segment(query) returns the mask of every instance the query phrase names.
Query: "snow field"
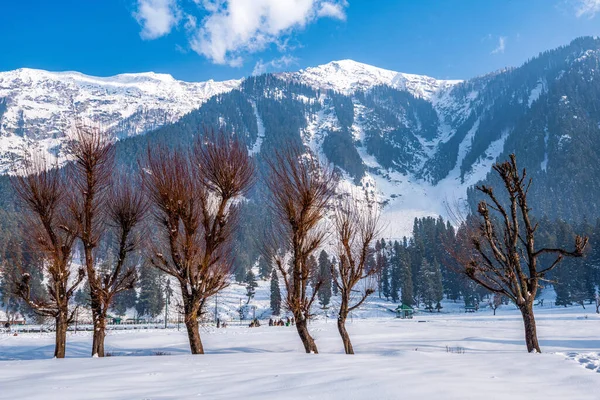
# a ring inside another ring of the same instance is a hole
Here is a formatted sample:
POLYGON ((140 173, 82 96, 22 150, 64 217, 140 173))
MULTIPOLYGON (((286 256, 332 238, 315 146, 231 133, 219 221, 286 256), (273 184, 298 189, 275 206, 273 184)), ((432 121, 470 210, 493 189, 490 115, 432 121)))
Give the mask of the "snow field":
POLYGON ((528 354, 525 350, 520 316, 513 310, 501 310, 496 318, 488 311, 472 314, 420 314, 412 320, 389 318, 354 319, 347 324, 357 355, 345 356, 334 320, 312 322, 310 328, 321 353, 317 355, 303 354, 301 344, 294 327, 270 327, 250 328, 232 323, 227 329, 203 326, 202 335, 207 355, 190 356, 185 330, 112 331, 108 333, 106 347, 113 356, 102 359, 90 359, 91 337, 89 332, 69 333, 66 360, 51 359, 53 348, 53 334, 22 334, 18 336, 0 335, 0 399, 182 399, 193 398, 222 399, 365 399, 599 399, 600 373, 589 365, 598 365, 600 344, 597 334, 600 317, 581 308, 543 309, 538 311, 538 331, 543 354, 528 354))

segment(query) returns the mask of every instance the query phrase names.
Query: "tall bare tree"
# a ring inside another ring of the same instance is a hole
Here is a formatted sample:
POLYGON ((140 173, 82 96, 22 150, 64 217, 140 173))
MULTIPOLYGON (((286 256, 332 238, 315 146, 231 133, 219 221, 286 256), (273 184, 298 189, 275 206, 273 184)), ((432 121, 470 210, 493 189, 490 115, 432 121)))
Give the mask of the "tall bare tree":
POLYGON ((301 149, 291 146, 278 152, 268 161, 268 174, 266 181, 270 196, 270 203, 274 213, 276 224, 273 228, 273 238, 267 252, 274 261, 283 278, 287 293, 285 301, 288 309, 293 313, 298 333, 307 353, 319 353, 316 344, 309 332, 307 324, 311 314, 311 307, 316 297, 321 282, 318 280, 314 283, 311 294, 310 286, 311 276, 316 272, 308 259, 323 245, 327 233, 322 224, 327 211, 328 204, 335 192, 336 185, 335 176, 332 171, 322 167, 316 159, 303 154, 301 149), (284 240, 283 254, 291 254, 290 272, 282 252, 275 251, 273 243, 280 242, 284 240))
POLYGON ((511 154, 509 161, 497 164, 493 167, 502 180, 508 200, 506 207, 490 186, 478 186, 477 190, 484 194, 487 199, 480 202, 478 206, 478 212, 481 221, 478 229, 471 229, 471 242, 473 251, 462 251, 467 257, 460 257, 466 275, 475 282, 492 292, 506 296, 514 302, 521 312, 524 323, 526 344, 528 352, 540 352, 533 309, 534 300, 540 283, 561 261, 565 257, 581 257, 588 241, 588 237, 576 236, 574 242, 574 250, 570 251, 560 248, 536 248, 535 242, 538 225, 532 222, 527 196, 533 180, 527 178, 525 169, 519 172, 515 155, 511 154), (543 255, 548 255, 552 257, 548 265, 542 266, 539 259, 543 255))
POLYGON ((19 282, 16 282, 16 293, 39 315, 54 318, 56 328, 54 357, 64 359, 66 348, 66 335, 68 324, 73 320, 74 310, 69 308, 69 301, 85 276, 85 270, 79 269, 73 277, 72 272, 72 252, 78 233, 77 226, 68 215, 65 194, 67 190, 62 172, 55 168, 49 170, 44 162, 26 162, 24 169, 10 179, 23 207, 27 212, 27 229, 22 231, 23 239, 43 257, 43 272, 47 279, 47 298, 36 298, 32 291, 30 274, 23 273, 19 282))
POLYGON ((373 250, 371 246, 379 233, 379 214, 372 202, 368 201, 361 203, 355 196, 344 201, 336 208, 334 220, 337 245, 338 264, 332 264, 332 274, 334 282, 338 289, 341 298, 337 324, 339 332, 343 342, 346 354, 354 354, 353 347, 345 325, 349 313, 361 306, 368 297, 375 291, 374 282, 370 282, 370 278, 374 278, 378 272, 377 268, 367 268, 367 261, 373 250), (363 291, 355 288, 362 282, 364 286, 363 291))
POLYGON ((115 241, 114 248, 117 257, 110 263, 104 264, 104 268, 98 266, 96 270, 96 300, 98 305, 97 324, 94 334, 97 339, 96 355, 104 357, 104 344, 107 314, 113 303, 116 295, 127 290, 133 290, 137 281, 137 272, 135 266, 127 264, 128 256, 140 247, 140 226, 148 207, 144 194, 140 187, 131 180, 123 178, 111 188, 110 201, 107 206, 106 216, 115 241))
POLYGON ((255 177, 255 166, 244 145, 221 134, 207 133, 196 142, 192 153, 177 150, 171 151, 163 147, 148 149, 147 162, 147 172, 144 176, 144 181, 154 208, 157 225, 160 235, 152 250, 150 260, 153 265, 179 281, 191 353, 196 354, 204 353, 198 326, 198 318, 204 310, 207 299, 227 286, 232 262, 232 252, 230 246, 236 225, 234 202, 252 187, 255 177))
POLYGON ((90 304, 93 318, 94 330, 92 348, 92 355, 104 357, 104 347, 106 307, 105 289, 103 285, 103 278, 98 271, 97 258, 94 252, 106 229, 105 221, 107 200, 113 169, 114 149, 109 136, 99 129, 82 125, 78 125, 75 130, 75 138, 70 142, 69 149, 75 161, 68 166, 72 187, 72 195, 70 201, 71 215, 78 225, 78 235, 83 245, 84 257, 88 283, 90 290, 90 304))

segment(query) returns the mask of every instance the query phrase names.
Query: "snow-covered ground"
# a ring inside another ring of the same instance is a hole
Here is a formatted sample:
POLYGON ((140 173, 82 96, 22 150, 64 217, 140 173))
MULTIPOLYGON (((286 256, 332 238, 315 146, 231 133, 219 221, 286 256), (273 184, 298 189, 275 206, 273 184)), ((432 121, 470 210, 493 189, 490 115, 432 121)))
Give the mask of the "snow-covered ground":
POLYGON ((317 355, 305 355, 294 327, 268 327, 252 328, 233 324, 223 330, 207 325, 202 328, 202 335, 207 355, 190 356, 184 330, 115 331, 108 334, 106 348, 114 356, 103 359, 90 358, 91 337, 89 332, 69 333, 66 360, 50 359, 53 352, 53 334, 0 335, 0 399, 179 399, 196 398, 219 399, 462 399, 596 399, 600 385, 600 317, 587 308, 538 309, 538 328, 543 354, 526 354, 520 317, 515 310, 500 309, 494 318, 489 310, 471 314, 458 313, 420 314, 412 320, 401 320, 390 317, 354 319, 347 324, 357 355, 345 356, 334 320, 319 320, 309 325, 321 352, 317 355))

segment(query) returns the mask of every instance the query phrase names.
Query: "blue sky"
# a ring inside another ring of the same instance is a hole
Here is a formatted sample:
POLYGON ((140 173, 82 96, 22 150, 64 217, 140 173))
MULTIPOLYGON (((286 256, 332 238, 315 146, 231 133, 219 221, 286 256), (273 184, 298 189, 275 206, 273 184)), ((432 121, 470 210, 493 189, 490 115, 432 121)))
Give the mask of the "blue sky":
POLYGON ((3 3, 0 15, 0 71, 26 67, 57 71, 74 70, 93 75, 106 76, 126 72, 150 71, 168 73, 179 79, 194 81, 238 78, 257 72, 297 69, 346 58, 402 72, 425 74, 439 78, 468 78, 508 66, 517 66, 541 51, 566 44, 576 37, 586 35, 600 35, 600 0, 101 0, 10 0, 3 3))

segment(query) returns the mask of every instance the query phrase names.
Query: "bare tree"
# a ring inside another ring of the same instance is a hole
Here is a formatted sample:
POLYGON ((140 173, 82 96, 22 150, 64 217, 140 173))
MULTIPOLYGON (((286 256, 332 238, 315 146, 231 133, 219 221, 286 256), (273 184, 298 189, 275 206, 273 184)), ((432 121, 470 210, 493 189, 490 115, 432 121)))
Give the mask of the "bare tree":
POLYGON ((373 250, 371 246, 379 233, 379 214, 373 203, 368 200, 362 205, 357 198, 346 199, 346 201, 336 208, 334 221, 337 240, 337 252, 339 261, 336 265, 332 265, 332 276, 340 294, 341 300, 337 323, 339 332, 343 342, 346 354, 354 354, 353 347, 345 325, 349 313, 361 306, 364 302, 375 290, 368 279, 377 276, 378 268, 367 268, 367 261, 373 250), (363 282, 365 287, 362 291, 356 289, 359 282, 363 282))
POLYGON ((104 356, 104 344, 107 314, 117 294, 127 290, 133 290, 137 280, 137 272, 135 266, 127 266, 126 262, 130 254, 139 248, 140 241, 139 228, 147 208, 147 203, 143 193, 135 183, 124 178, 111 189, 110 201, 107 207, 107 215, 110 227, 114 234, 116 257, 112 263, 107 264, 105 269, 98 267, 95 274, 96 282, 97 321, 94 336, 97 340, 96 352, 97 356, 104 356))
POLYGON ((318 161, 304 154, 296 147, 289 147, 276 153, 268 162, 268 175, 266 179, 266 185, 269 191, 270 202, 277 225, 273 227, 273 237, 267 253, 274 261, 283 278, 287 293, 285 301, 288 309, 293 313, 298 333, 307 353, 318 353, 317 347, 308 330, 307 322, 311 315, 311 307, 317 295, 320 281, 315 281, 310 294, 309 285, 311 276, 315 273, 309 262, 309 258, 323 243, 327 233, 321 226, 326 213, 328 203, 335 192, 336 182, 333 172, 321 166, 318 161), (277 243, 284 239, 283 253, 274 250, 272 243, 277 243), (291 254, 290 272, 282 254, 291 254))
POLYGON ((75 130, 76 138, 69 144, 69 149, 75 161, 68 166, 73 189, 69 207, 73 218, 78 226, 78 235, 83 245, 84 257, 88 283, 90 290, 90 304, 93 318, 94 330, 92 348, 92 355, 104 357, 104 343, 106 319, 106 291, 103 285, 103 278, 98 271, 97 260, 95 250, 106 229, 105 219, 107 200, 113 169, 114 148, 109 137, 99 129, 82 125, 78 125, 75 130))
POLYGON ((540 282, 559 264, 564 257, 581 257, 588 241, 587 237, 575 236, 574 251, 568 251, 561 248, 536 248, 535 243, 538 224, 532 224, 527 196, 533 180, 526 180, 526 171, 517 169, 516 156, 512 154, 509 161, 497 164, 493 167, 504 183, 508 200, 508 207, 504 206, 502 201, 495 194, 491 186, 479 186, 476 188, 488 198, 479 203, 478 211, 481 221, 477 230, 472 230, 471 241, 474 252, 463 252, 470 257, 463 258, 461 263, 467 276, 480 285, 494 293, 506 296, 515 303, 521 312, 524 323, 526 344, 528 352, 540 352, 533 309, 533 304, 540 282), (543 268, 538 263, 538 258, 543 255, 553 256, 553 261, 543 268))
POLYGON ((68 324, 73 320, 74 310, 69 309, 69 301, 86 274, 82 268, 73 277, 71 264, 73 247, 78 234, 77 225, 72 223, 68 215, 65 195, 67 191, 61 171, 57 169, 47 169, 45 162, 26 162, 24 169, 10 179, 23 207, 27 210, 27 229, 21 232, 24 240, 43 257, 43 272, 47 279, 47 298, 37 298, 32 294, 31 279, 29 273, 23 273, 19 282, 16 282, 16 294, 20 297, 39 315, 54 318, 56 328, 54 357, 64 359, 66 348, 66 335, 68 324))
POLYGON ((227 286, 232 262, 231 241, 236 224, 233 202, 248 191, 254 183, 255 167, 244 145, 228 138, 223 133, 219 136, 208 134, 198 140, 191 154, 177 150, 171 151, 163 147, 148 150, 147 160, 148 168, 143 178, 154 208, 157 225, 160 235, 151 252, 150 260, 153 265, 178 280, 180 286, 190 347, 193 354, 204 354, 198 326, 198 317, 203 313, 206 300, 227 286))

